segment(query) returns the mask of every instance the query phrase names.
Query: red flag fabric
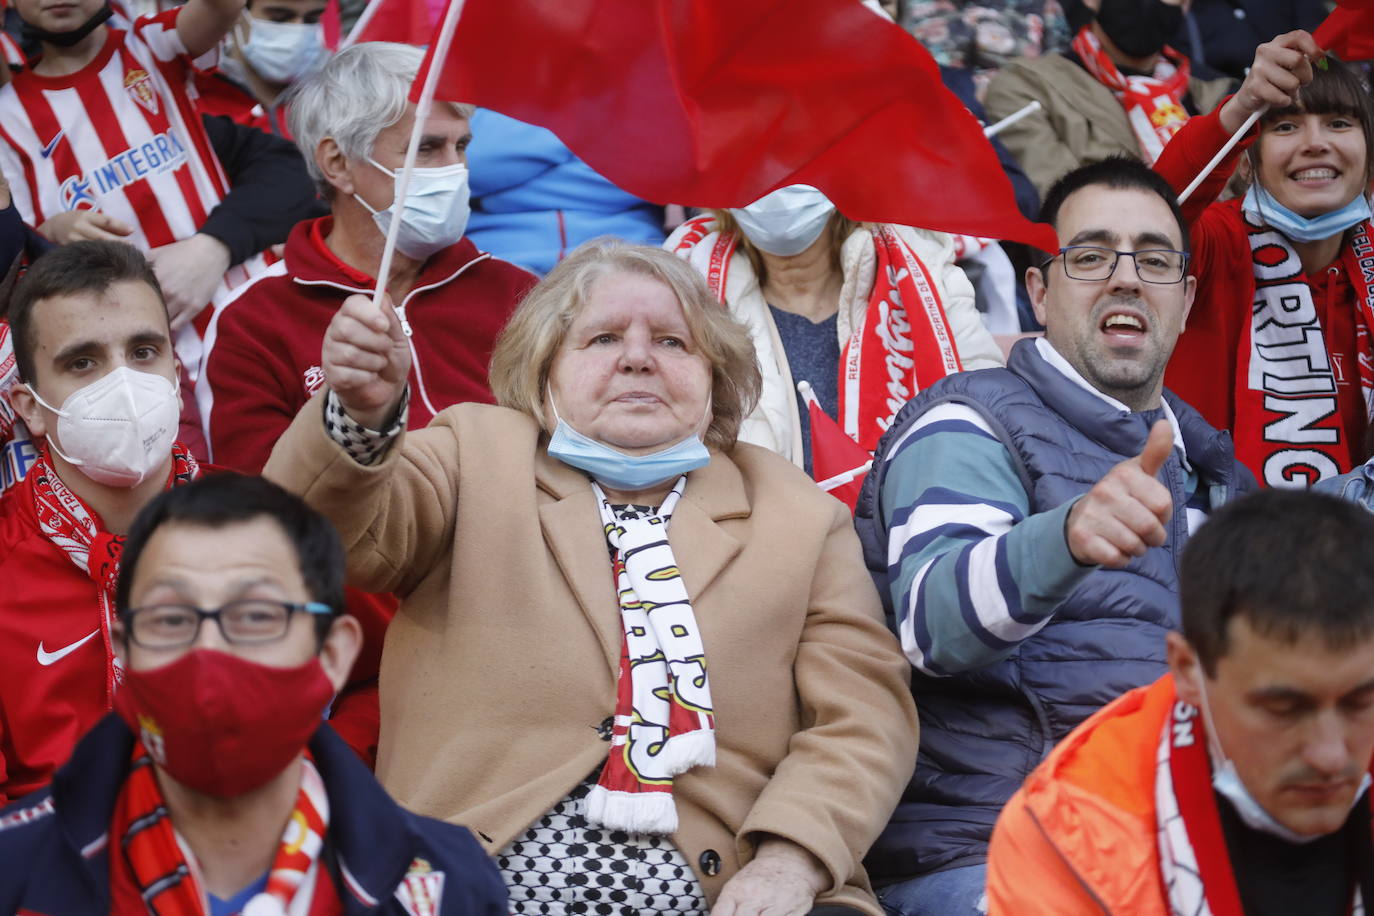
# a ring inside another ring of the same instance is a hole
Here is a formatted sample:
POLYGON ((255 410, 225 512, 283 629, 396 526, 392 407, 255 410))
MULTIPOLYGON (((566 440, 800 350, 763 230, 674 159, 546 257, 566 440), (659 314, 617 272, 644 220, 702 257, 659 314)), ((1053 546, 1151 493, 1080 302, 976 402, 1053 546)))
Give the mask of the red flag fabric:
POLYGON ((856 507, 867 468, 871 463, 872 456, 845 433, 838 423, 824 412, 814 395, 804 391, 809 413, 813 476, 820 486, 849 506, 852 512, 856 507))
MULTIPOLYGON (((978 122, 941 83, 936 63, 912 36, 855 0, 466 0, 436 93, 438 98, 475 103, 551 129, 585 162, 622 188, 651 201, 706 207, 743 207, 774 189, 797 182, 818 187, 851 219, 910 225, 968 235, 1022 241, 1051 252, 1059 247, 1050 227, 1027 221, 1015 208, 1012 188, 978 122)), ((425 77, 423 69, 411 94, 417 100, 425 77)))
POLYGON ((430 42, 435 28, 440 21, 442 9, 437 9, 427 0, 371 0, 356 24, 347 41, 352 44, 368 41, 388 41, 423 46, 430 42))
POLYGON ((1365 60, 1374 58, 1374 3, 1369 0, 1343 0, 1312 34, 1319 47, 1336 54, 1343 60, 1365 60))
POLYGON ((339 0, 327 0, 326 4, 319 20, 322 27, 324 44, 329 50, 334 51, 338 49, 342 35, 341 16, 339 5, 339 0))

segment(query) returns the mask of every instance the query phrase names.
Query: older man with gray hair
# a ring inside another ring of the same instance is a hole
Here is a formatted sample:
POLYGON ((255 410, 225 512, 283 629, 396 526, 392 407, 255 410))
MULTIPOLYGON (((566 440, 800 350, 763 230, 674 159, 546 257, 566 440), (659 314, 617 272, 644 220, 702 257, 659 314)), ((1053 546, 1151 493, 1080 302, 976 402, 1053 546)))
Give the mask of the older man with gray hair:
POLYGON ((346 296, 376 288, 386 233, 393 219, 401 218, 396 254, 386 279, 386 291, 399 310, 411 352, 409 426, 422 428, 442 408, 466 401, 492 402, 486 371, 494 339, 515 305, 536 279, 522 269, 481 252, 463 236, 470 210, 466 152, 472 106, 437 101, 426 119, 406 199, 399 207, 394 198, 417 110, 407 95, 422 58, 420 50, 401 44, 370 42, 350 47, 297 86, 289 104, 289 127, 332 214, 296 225, 286 244, 284 258, 241 288, 236 297, 216 314, 206 334, 207 362, 197 392, 214 463, 251 473, 261 470, 277 438, 323 381, 319 358, 325 330, 346 296))

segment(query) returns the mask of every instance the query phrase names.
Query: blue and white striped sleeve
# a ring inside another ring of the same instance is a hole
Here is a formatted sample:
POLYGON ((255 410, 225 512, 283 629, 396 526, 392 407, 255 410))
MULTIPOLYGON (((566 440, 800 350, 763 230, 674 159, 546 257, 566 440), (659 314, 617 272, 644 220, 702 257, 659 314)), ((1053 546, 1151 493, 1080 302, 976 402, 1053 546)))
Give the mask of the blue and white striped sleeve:
POLYGON ((938 677, 984 666, 1011 655, 1019 643, 1043 627, 1056 607, 1093 567, 1080 567, 1070 554, 1063 530, 1072 501, 1045 512, 1028 515, 1030 501, 1009 453, 980 413, 963 403, 938 404, 919 418, 890 451, 881 496, 884 517, 889 521, 888 572, 900 638, 909 660, 921 671, 938 677))

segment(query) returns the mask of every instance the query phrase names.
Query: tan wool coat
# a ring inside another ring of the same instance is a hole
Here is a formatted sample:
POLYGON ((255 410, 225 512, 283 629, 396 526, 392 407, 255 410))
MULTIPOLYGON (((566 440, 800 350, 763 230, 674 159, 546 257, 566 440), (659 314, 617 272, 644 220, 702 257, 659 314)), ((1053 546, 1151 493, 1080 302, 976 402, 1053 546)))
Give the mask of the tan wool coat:
MULTIPOLYGON (((326 436, 321 395, 307 404, 277 445, 264 472, 326 514, 343 534, 351 583, 371 591, 395 591, 402 603, 386 637, 381 668, 381 730, 377 775, 399 802, 414 811, 470 826, 495 853, 602 765, 609 747, 599 728, 613 715, 622 635, 609 555, 588 477, 546 455, 546 438, 532 417, 503 408, 468 403, 444 410, 427 429, 405 433, 377 466, 361 467, 326 436)), ((831 888, 820 898, 881 916, 859 861, 888 818, 913 769, 918 736, 907 663, 887 629, 847 509, 785 460, 762 448, 741 444, 690 474, 668 534, 703 635, 716 718, 717 764, 678 776, 674 789, 681 826, 672 839, 696 872, 710 901, 752 855, 761 833, 785 837, 812 852, 829 872, 831 888)))
MULTIPOLYGON (((1009 116, 1033 101, 1041 101, 1042 109, 1007 127, 998 135, 1034 183, 1042 198, 1058 178, 1078 166, 1115 155, 1141 158, 1141 148, 1123 107, 1110 90, 1074 61, 1060 53, 1032 59, 1010 61, 990 82, 984 104, 991 123, 1009 116)), ((1200 113, 1210 112, 1235 86, 1229 78, 1206 81, 1194 78, 1189 80, 1189 94, 1200 113)))

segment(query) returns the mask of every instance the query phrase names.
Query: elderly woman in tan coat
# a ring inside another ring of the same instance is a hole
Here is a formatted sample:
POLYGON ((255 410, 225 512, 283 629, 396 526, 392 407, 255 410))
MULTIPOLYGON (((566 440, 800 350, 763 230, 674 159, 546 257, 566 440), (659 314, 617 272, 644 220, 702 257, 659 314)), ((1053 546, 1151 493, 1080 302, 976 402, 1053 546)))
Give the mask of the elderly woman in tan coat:
POLYGON ((496 347, 490 378, 501 407, 465 404, 443 410, 428 428, 405 433, 408 345, 392 313, 378 313, 363 296, 349 299, 328 329, 322 359, 328 389, 305 406, 272 454, 266 472, 331 517, 345 538, 353 584, 402 597, 382 654, 379 778, 401 803, 415 811, 470 825, 496 856, 518 913, 802 914, 816 912, 881 914, 860 864, 913 770, 917 729, 905 661, 886 629, 845 507, 772 451, 735 442, 739 424, 756 399, 760 381, 749 339, 685 262, 655 248, 585 246, 558 266, 522 303, 496 347))

